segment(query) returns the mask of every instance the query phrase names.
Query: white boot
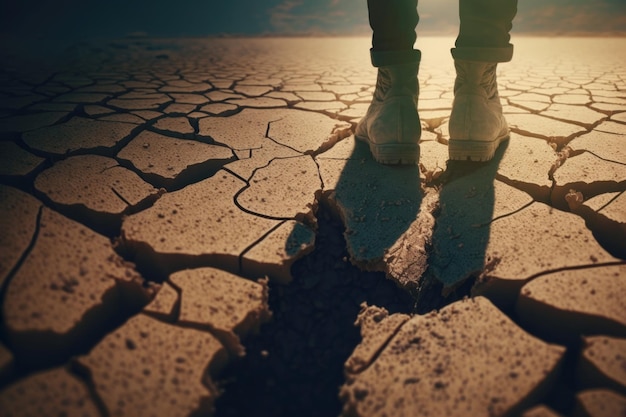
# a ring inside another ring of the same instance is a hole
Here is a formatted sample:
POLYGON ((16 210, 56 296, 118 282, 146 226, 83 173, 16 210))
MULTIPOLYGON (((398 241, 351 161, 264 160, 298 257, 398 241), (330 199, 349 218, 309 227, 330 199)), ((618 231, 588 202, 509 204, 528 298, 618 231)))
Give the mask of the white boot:
POLYGON ((509 129, 503 114, 497 87, 496 70, 497 63, 455 60, 456 78, 454 89, 454 99, 449 124, 450 139, 449 144, 449 159, 456 160, 487 161, 492 159, 498 146, 509 138, 509 129))
POLYGON ((376 87, 372 101, 366 113, 357 126, 355 136, 359 139, 368 143, 371 153, 376 161, 383 164, 416 164, 419 159, 419 147, 418 142, 421 135, 421 129, 417 106, 419 87, 417 77, 419 62, 379 67, 376 87))

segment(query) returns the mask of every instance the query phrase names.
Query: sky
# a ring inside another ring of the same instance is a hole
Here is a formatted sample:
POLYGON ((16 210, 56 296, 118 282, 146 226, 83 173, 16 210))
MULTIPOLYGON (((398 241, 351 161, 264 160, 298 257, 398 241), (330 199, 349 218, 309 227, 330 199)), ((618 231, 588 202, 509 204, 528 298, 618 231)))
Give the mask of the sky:
MULTIPOLYGON (((223 36, 242 35, 253 36, 270 35, 367 35, 371 33, 368 25, 366 0, 114 0, 104 1, 82 0, 0 0, 0 37, 52 38, 80 40, 87 39, 121 37, 131 34, 144 34, 158 37, 219 35, 223 36)), ((519 0, 518 14, 514 22, 513 33, 543 33, 572 34, 584 32, 606 33, 619 32, 626 34, 626 0, 519 0)), ((421 19, 417 30, 418 34, 438 34, 455 35, 458 25, 457 0, 420 0, 418 9, 421 19)))

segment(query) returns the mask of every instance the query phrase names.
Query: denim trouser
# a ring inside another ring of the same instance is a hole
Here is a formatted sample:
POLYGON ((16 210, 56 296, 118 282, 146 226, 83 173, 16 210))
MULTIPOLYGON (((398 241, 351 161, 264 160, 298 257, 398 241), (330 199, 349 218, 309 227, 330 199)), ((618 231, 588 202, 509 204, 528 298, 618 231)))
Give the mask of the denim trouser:
MULTIPOLYGON (((460 30, 451 54, 456 59, 487 62, 506 62, 511 60, 514 48, 509 42, 513 19, 517 11, 517 0, 459 0, 460 30)), ((370 25, 373 31, 371 57, 375 67, 420 61, 420 52, 412 49, 416 39, 415 28, 418 23, 417 0, 367 0, 370 25)))

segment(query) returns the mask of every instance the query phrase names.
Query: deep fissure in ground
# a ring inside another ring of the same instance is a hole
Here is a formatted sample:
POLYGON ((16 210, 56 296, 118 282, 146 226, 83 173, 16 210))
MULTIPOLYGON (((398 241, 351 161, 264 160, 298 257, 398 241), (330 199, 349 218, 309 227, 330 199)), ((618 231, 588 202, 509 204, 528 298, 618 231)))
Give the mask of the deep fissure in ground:
POLYGON ((216 416, 221 417, 248 416, 302 416, 338 416, 342 410, 338 394, 339 388, 344 382, 343 365, 361 339, 359 330, 354 323, 363 302, 387 308, 392 313, 410 313, 414 311, 414 300, 407 292, 399 288, 381 272, 364 272, 350 263, 341 222, 326 205, 321 205, 318 212, 319 228, 314 251, 294 264, 292 268, 293 282, 287 285, 270 283, 269 304, 273 314, 272 320, 261 328, 259 334, 248 336, 244 341, 246 356, 235 362, 222 373, 220 386, 223 391, 216 404, 216 416))

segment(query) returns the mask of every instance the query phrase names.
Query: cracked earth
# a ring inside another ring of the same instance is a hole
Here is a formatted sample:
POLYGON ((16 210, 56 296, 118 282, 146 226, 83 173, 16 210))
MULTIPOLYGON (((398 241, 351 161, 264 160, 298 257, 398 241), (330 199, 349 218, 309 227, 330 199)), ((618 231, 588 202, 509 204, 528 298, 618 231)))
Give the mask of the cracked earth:
POLYGON ((0 292, 2 323, 0 338, 0 416, 368 416, 625 416, 626 408, 626 79, 623 38, 518 38, 513 62, 498 66, 499 91, 512 134, 490 163, 448 162, 447 143, 454 71, 449 52, 452 39, 421 38, 420 109, 423 130, 419 167, 379 166, 352 134, 374 91, 375 71, 368 63, 368 38, 326 39, 210 39, 166 40, 128 39, 113 43, 78 45, 45 62, 9 55, 0 74, 0 292))

